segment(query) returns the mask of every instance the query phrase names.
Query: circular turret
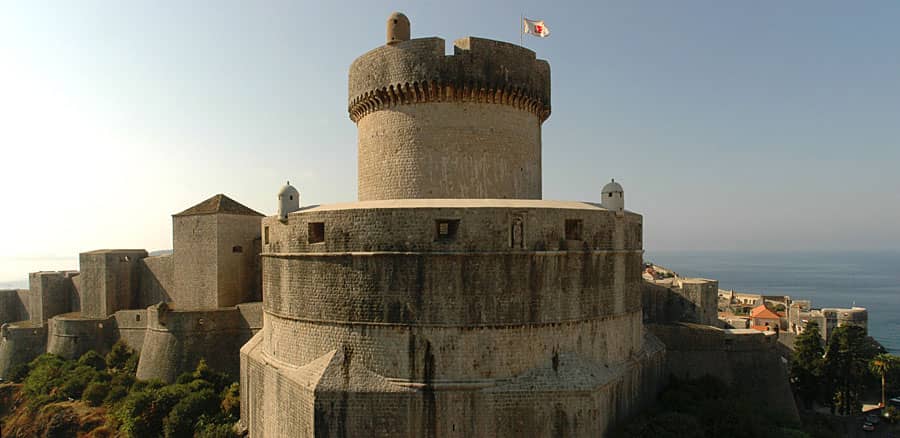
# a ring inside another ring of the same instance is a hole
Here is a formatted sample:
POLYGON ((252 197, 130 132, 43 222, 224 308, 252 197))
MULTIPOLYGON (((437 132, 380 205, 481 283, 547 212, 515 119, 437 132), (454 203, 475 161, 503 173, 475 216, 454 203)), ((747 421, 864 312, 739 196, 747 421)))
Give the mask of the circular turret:
POLYGON ((395 27, 392 17, 388 23, 388 44, 372 50, 356 59, 350 67, 348 112, 358 129, 359 197, 360 201, 417 198, 488 198, 541 199, 541 125, 550 115, 550 67, 546 61, 537 59, 533 51, 510 43, 470 37, 455 41, 453 55, 445 55, 445 41, 439 38, 403 39, 401 18, 395 27))
POLYGON ((398 12, 394 12, 388 17, 386 29, 386 44, 393 44, 399 42, 410 40, 410 21, 405 14, 398 12))
POLYGON ((611 182, 605 185, 602 190, 602 196, 601 205, 605 208, 617 212, 617 213, 624 212, 624 191, 621 185, 612 178, 611 182))
POLYGON ((289 180, 280 190, 278 194, 278 217, 283 220, 287 219, 287 215, 292 212, 299 210, 300 206, 300 194, 297 189, 290 185, 289 180))

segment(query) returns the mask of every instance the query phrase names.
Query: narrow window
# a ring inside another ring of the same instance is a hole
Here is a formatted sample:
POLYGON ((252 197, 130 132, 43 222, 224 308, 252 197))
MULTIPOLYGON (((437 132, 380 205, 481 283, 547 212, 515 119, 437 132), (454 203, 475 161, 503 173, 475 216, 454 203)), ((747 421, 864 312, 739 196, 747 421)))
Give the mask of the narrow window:
POLYGON ((137 322, 141 321, 141 316, 140 314, 136 314, 136 321, 139 321, 137 322))
POLYGON ((435 221, 435 241, 447 241, 454 240, 456 237, 460 221, 457 219, 439 219, 435 221))
POLYGON ((315 243, 320 243, 324 242, 325 238, 325 226, 324 222, 312 222, 308 224, 308 243, 312 244, 315 243))
POLYGON ((265 244, 269 244, 269 227, 267 226, 265 227, 264 228, 264 242, 265 244))
POLYGON ((565 232, 566 240, 582 240, 582 220, 578 219, 566 219, 565 222, 565 232))
POLYGON ((289 197, 289 200, 293 200, 293 196, 291 194, 289 197))
POLYGON ((242 246, 235 246, 232 248, 232 252, 235 253, 242 253, 243 251, 242 246))

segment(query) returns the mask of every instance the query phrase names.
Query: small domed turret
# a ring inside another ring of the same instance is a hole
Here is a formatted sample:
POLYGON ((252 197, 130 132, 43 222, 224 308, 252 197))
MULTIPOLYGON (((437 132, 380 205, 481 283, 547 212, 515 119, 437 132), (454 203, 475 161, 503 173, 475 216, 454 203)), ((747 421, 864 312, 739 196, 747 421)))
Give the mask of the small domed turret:
POLYGON ((602 196, 601 205, 607 209, 619 213, 624 212, 624 191, 621 185, 613 180, 602 188, 602 196))
POLYGON ((289 213, 299 210, 300 206, 300 194, 297 189, 290 185, 289 180, 281 189, 278 194, 278 199, 279 203, 278 208, 278 215, 281 220, 286 220, 289 213))
POLYGON ((395 12, 389 16, 387 21, 386 44, 391 44, 403 41, 407 41, 410 40, 410 21, 403 13, 395 12))

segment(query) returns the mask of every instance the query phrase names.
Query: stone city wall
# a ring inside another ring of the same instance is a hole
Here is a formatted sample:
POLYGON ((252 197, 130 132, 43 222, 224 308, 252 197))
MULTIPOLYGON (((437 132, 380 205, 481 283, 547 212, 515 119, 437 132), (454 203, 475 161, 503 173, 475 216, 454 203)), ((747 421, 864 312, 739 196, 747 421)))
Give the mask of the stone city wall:
POLYGON ((217 292, 217 280, 216 215, 173 216, 174 251, 173 256, 175 288, 170 292, 170 296, 175 306, 181 309, 215 308, 218 299, 217 292))
POLYGON ((576 353, 587 359, 602 363, 620 362, 641 350, 642 336, 641 316, 639 311, 606 318, 561 323, 495 326, 452 327, 448 326, 413 326, 386 324, 348 324, 303 322, 266 313, 267 324, 263 330, 263 338, 266 350, 277 360, 296 365, 306 364, 325 354, 336 345, 343 345, 354 350, 354 360, 374 372, 387 377, 416 381, 424 379, 421 366, 426 360, 426 342, 435 348, 430 354, 434 366, 431 373, 433 379, 462 379, 505 378, 517 375, 535 366, 537 362, 559 351, 576 353))
POLYGON ((647 326, 650 332, 656 335, 666 346, 666 367, 668 372, 681 379, 688 379, 711 375, 738 389, 745 388, 748 382, 752 382, 753 391, 746 391, 747 398, 799 419, 789 383, 787 370, 777 351, 777 336, 773 333, 765 333, 750 329, 736 330, 725 330, 703 325, 689 324, 676 324, 666 325, 652 324, 647 326))
MULTIPOLYGON (((291 367, 264 355, 260 334, 242 348, 242 420, 252 436, 279 437, 316 435, 326 437, 357 436, 388 437, 487 437, 491 436, 582 437, 602 436, 611 425, 621 421, 653 401, 664 378, 664 348, 651 334, 642 342, 643 348, 626 361, 604 365, 589 361, 576 354, 563 353, 549 357, 524 373, 511 379, 441 381, 426 379, 424 385, 408 385, 381 377, 361 365, 355 349, 332 350, 301 368, 291 367)), ((436 351, 425 346, 421 366, 425 375, 438 359, 427 356, 436 351)))
POLYGON ((140 276, 140 282, 138 302, 136 307, 143 308, 162 302, 167 302, 172 301, 171 293, 174 289, 174 269, 173 265, 174 257, 171 253, 166 255, 148 257, 141 259, 139 266, 140 276))
POLYGON ((46 351, 47 343, 47 327, 29 322, 18 324, 3 324, 0 328, 0 377, 6 378, 8 372, 18 365, 25 364, 29 362, 46 351))
POLYGON ((266 256, 264 278, 266 297, 264 304, 267 312, 292 318, 310 320, 376 322, 407 324, 474 325, 560 322, 619 314, 641 309, 639 269, 624 269, 628 266, 641 266, 640 251, 622 252, 603 251, 589 252, 535 252, 498 254, 480 253, 331 254, 266 256))
POLYGON ((48 319, 56 315, 71 312, 71 306, 70 299, 73 295, 73 288, 72 277, 78 275, 77 271, 44 272, 29 273, 29 299, 27 303, 29 318, 32 323, 39 325, 44 325, 48 319))
POLYGON ((621 217, 594 204, 578 202, 487 200, 483 202, 447 200, 435 205, 427 201, 407 200, 366 202, 313 207, 291 214, 285 223, 272 216, 263 219, 263 253, 378 251, 413 251, 454 252, 528 250, 537 251, 570 250, 642 250, 642 217, 630 212, 621 217), (439 220, 457 220, 456 236, 451 239, 437 239, 436 224, 439 220), (321 223, 324 230, 323 241, 311 243, 310 231, 312 223, 321 223), (574 221, 579 231, 576 236, 566 234, 566 221, 574 221), (522 237, 514 238, 514 224, 522 223, 515 235, 522 237))
POLYGON ((0 325, 7 323, 28 320, 29 318, 26 304, 29 300, 29 290, 11 289, 9 290, 0 290, 0 325))
POLYGON ((239 375, 239 351, 241 346, 249 340, 260 327, 251 327, 242 316, 242 312, 235 307, 212 310, 169 310, 165 305, 149 307, 147 318, 148 324, 137 372, 137 377, 141 379, 159 379, 166 382, 172 382, 182 373, 194 370, 201 359, 206 359, 210 367, 216 370, 228 373, 235 377, 239 375))
POLYGON ((147 251, 139 249, 129 250, 98 250, 79 254, 79 260, 81 272, 81 312, 84 317, 101 319, 109 317, 119 310, 135 308, 139 305, 140 275, 141 259, 147 257, 147 251))
POLYGON ((240 303, 249 301, 256 297, 260 296, 259 271, 259 254, 256 250, 260 236, 260 216, 219 214, 215 216, 217 220, 217 230, 218 250, 215 262, 217 267, 217 299, 214 305, 209 307, 229 307, 240 303))
POLYGON ((104 319, 82 318, 77 314, 65 314, 56 316, 48 321, 47 352, 69 359, 76 359, 88 351, 95 351, 102 355, 109 351, 116 336, 116 327, 114 319, 111 317, 104 319))
POLYGON ((148 323, 147 318, 148 311, 145 309, 139 309, 135 310, 124 310, 117 312, 114 316, 114 320, 116 328, 116 341, 120 340, 130 347, 138 351, 142 350, 143 345, 148 323))
POLYGON ((681 283, 682 287, 645 281, 642 286, 642 299, 645 321, 664 324, 666 323, 687 322, 717 326, 721 325, 718 319, 717 308, 717 294, 718 282, 713 280, 692 280, 689 284, 687 281, 681 283))

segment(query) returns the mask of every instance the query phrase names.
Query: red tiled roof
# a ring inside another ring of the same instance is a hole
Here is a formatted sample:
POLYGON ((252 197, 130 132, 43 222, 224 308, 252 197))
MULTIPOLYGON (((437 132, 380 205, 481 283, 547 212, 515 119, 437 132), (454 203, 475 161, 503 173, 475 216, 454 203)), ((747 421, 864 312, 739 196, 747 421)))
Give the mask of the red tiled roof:
POLYGON ((751 318, 772 319, 779 320, 780 316, 770 310, 764 305, 760 305, 752 309, 751 314, 751 318))

